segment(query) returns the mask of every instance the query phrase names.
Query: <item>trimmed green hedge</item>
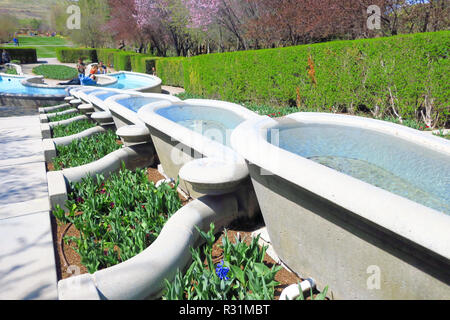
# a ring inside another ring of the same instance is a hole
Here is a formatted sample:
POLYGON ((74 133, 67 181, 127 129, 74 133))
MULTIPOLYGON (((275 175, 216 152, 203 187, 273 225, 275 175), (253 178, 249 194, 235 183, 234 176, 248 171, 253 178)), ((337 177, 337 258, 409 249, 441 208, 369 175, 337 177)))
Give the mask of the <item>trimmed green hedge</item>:
POLYGON ((419 109, 423 106, 425 95, 432 97, 434 111, 439 114, 439 124, 450 123, 449 95, 450 71, 449 55, 450 41, 450 31, 396 36, 392 37, 332 42, 283 48, 203 55, 189 58, 168 58, 157 61, 157 72, 164 84, 183 86, 188 92, 206 97, 234 101, 284 106, 293 106, 295 110, 346 112, 371 111, 378 109, 378 116, 382 117, 392 113, 392 104, 403 119, 420 119, 419 109))
POLYGON ((152 74, 152 68, 157 66, 155 61, 162 58, 152 56, 149 54, 140 54, 133 52, 116 49, 106 49, 100 48, 94 49, 72 48, 59 48, 55 51, 57 52, 57 57, 60 62, 71 63, 77 62, 78 58, 88 59, 94 62, 102 61, 106 65, 113 68, 117 71, 131 71, 152 74))
POLYGON ((122 51, 118 49, 105 49, 95 48, 91 49, 79 48, 58 48, 56 51, 57 57, 60 62, 69 63, 76 63, 80 57, 85 60, 89 60, 92 62, 96 62, 103 61, 106 66, 114 68, 117 71, 132 71, 132 58, 136 56, 141 57, 138 59, 148 58, 152 56, 148 55, 141 55, 134 52, 122 51))
POLYGON ((135 55, 131 56, 131 66, 133 71, 143 73, 152 74, 152 69, 154 66, 156 70, 156 60, 158 60, 162 58, 152 56, 150 55, 144 55, 140 54, 142 55, 135 55))
POLYGON ((131 58, 131 57, 139 54, 132 52, 127 52, 121 51, 123 52, 118 52, 114 53, 114 69, 117 71, 132 71, 131 58))
POLYGON ((23 47, 19 48, 4 48, 0 47, 0 55, 3 50, 5 50, 9 53, 11 60, 15 60, 20 61, 21 64, 32 63, 36 63, 37 61, 37 56, 36 49, 34 48, 27 48, 23 47))
POLYGON ((375 111, 380 118, 392 115, 392 106, 405 119, 420 120, 420 108, 423 107, 426 95, 432 103, 434 112, 439 113, 439 124, 450 123, 449 95, 450 71, 449 55, 450 41, 450 31, 438 32, 393 36, 392 37, 331 42, 282 48, 211 54, 187 58, 160 58, 112 49, 98 49, 106 63, 112 59, 114 69, 150 73, 154 65, 164 84, 183 87, 190 93, 206 97, 246 103, 252 103, 276 106, 292 106, 294 110, 346 112, 354 113, 360 111, 368 113, 375 111))
POLYGON ((81 58, 84 60, 88 60, 92 62, 98 62, 97 54, 97 50, 95 49, 83 48, 56 48, 56 55, 58 60, 63 63, 77 63, 79 58, 81 58))
POLYGON ((191 58, 176 57, 178 58, 168 58, 160 59, 156 61, 156 66, 157 76, 162 79, 163 84, 168 85, 181 87, 185 87, 185 72, 184 74, 185 67, 191 60, 191 58))
POLYGON ((98 61, 103 61, 104 64, 108 67, 113 67, 114 65, 114 54, 120 52, 120 50, 118 49, 96 49, 97 51, 97 55, 98 61))

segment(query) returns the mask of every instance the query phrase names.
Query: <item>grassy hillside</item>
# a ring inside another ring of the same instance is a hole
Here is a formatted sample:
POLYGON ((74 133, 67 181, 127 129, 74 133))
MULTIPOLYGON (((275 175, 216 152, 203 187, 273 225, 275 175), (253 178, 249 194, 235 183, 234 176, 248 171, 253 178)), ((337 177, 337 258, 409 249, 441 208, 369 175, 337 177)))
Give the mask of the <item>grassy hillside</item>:
MULTIPOLYGON (((41 37, 39 36, 35 37, 23 36, 19 36, 18 39, 19 39, 20 47, 31 47, 36 48, 38 58, 46 58, 57 57, 55 52, 56 48, 65 47, 69 47, 73 45, 70 42, 64 38, 58 36, 56 37, 41 37)), ((7 44, 4 44, 3 47, 10 47, 14 48, 15 46, 11 43, 7 44)))
POLYGON ((31 18, 39 18, 44 20, 48 20, 48 16, 51 6, 58 2, 58 0, 0 0, 0 12, 5 12, 13 15, 20 19, 31 18))

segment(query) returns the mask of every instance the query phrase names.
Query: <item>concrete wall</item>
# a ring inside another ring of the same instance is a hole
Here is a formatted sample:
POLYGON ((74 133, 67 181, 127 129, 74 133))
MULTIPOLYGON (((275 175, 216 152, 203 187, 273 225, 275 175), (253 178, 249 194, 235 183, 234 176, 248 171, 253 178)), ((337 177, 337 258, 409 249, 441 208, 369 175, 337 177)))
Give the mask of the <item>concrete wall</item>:
POLYGON ((111 114, 112 114, 115 125, 117 129, 118 129, 124 126, 137 124, 133 122, 117 113, 112 110, 110 110, 111 114))
POLYGON ((4 95, 0 94, 0 106, 17 106, 30 108, 35 109, 45 106, 60 104, 64 101, 64 97, 41 97, 21 95, 4 95))
POLYGON ((450 299, 450 261, 444 257, 440 256, 366 220, 288 181, 274 175, 261 174, 261 169, 255 165, 249 165, 249 170, 268 232, 276 253, 287 266, 303 277, 312 277, 317 281, 320 291, 328 284, 330 296, 337 299, 450 299))
MULTIPOLYGON (((179 141, 173 140, 170 137, 158 130, 148 126, 156 152, 165 174, 176 181, 178 179, 180 170, 183 165, 195 159, 202 158, 204 156, 192 148, 180 143, 179 141)), ((243 212, 242 214, 249 217, 253 217, 260 211, 255 192, 249 178, 240 183, 240 187, 234 193, 238 200, 239 210, 243 212)), ((196 199, 206 195, 205 194, 195 191, 191 184, 181 179, 180 180, 179 188, 188 195, 196 199)))
MULTIPOLYGON (((203 157, 202 155, 197 153, 191 148, 175 140, 158 130, 151 127, 147 126, 150 131, 153 143, 157 153, 160 162, 163 168, 165 173, 169 177, 177 180, 180 170, 183 165, 196 158, 203 157)), ((198 198, 204 195, 195 191, 189 183, 180 179, 180 184, 179 186, 185 193, 194 198, 198 198)))

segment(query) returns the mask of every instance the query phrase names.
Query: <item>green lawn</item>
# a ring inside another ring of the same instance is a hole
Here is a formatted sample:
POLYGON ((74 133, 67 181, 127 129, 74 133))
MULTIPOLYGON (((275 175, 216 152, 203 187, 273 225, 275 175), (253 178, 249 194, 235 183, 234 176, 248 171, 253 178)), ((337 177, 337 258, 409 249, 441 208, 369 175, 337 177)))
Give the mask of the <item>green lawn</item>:
MULTIPOLYGON (((70 47, 73 45, 69 41, 59 36, 55 37, 25 36, 18 36, 20 47, 35 47, 37 51, 38 58, 48 58, 57 57, 55 52, 56 48, 63 47, 70 47)), ((3 47, 14 47, 14 43, 3 45, 3 47)))
POLYGON ((72 79, 78 75, 77 69, 62 65, 43 64, 32 69, 32 72, 37 75, 41 75, 48 79, 67 80, 72 79))

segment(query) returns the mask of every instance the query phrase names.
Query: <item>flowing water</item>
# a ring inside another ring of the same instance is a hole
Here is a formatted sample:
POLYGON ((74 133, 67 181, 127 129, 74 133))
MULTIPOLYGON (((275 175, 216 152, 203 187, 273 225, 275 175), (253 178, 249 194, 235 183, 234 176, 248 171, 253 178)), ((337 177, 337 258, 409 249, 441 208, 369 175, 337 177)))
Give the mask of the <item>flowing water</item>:
POLYGON ((229 146, 231 133, 245 119, 235 113, 225 109, 206 106, 186 105, 174 105, 169 107, 158 109, 156 113, 180 125, 198 133, 222 144, 229 146))
POLYGON ((338 125, 315 125, 298 124, 278 127, 279 147, 333 169, 439 211, 450 214, 450 156, 391 135, 360 128, 338 125))

